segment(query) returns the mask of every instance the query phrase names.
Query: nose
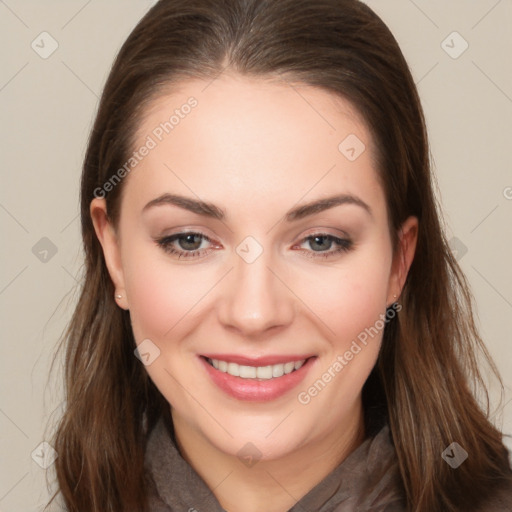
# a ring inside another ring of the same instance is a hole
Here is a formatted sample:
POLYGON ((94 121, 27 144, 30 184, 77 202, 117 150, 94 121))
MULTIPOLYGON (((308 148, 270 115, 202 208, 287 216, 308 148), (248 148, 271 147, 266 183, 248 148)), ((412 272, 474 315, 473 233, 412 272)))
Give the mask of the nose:
POLYGON ((235 252, 232 259, 234 267, 225 280, 219 294, 217 305, 218 317, 223 326, 247 338, 254 338, 273 330, 287 326, 292 322, 295 312, 294 295, 290 289, 286 277, 286 272, 271 258, 270 251, 265 251, 254 261, 249 263, 235 252))

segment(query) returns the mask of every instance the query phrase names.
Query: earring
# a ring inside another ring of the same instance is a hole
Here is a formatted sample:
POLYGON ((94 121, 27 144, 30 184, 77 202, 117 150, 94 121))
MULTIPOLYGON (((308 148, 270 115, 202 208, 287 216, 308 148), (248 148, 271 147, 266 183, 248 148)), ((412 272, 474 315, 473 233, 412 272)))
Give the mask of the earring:
POLYGON ((122 295, 118 294, 116 294, 115 297, 117 299, 121 299, 122 297, 122 295))

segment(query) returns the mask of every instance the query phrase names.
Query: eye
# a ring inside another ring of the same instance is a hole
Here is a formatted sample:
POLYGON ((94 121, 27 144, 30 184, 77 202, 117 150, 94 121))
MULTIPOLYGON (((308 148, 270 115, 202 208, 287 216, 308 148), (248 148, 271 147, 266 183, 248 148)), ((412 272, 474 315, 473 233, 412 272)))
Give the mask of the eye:
MULTIPOLYGON (((201 246, 204 241, 212 243, 212 241, 208 236, 199 232, 191 232, 178 233, 155 240, 157 244, 166 252, 180 258, 192 258, 201 257, 206 253, 208 253, 210 249, 201 246)), ((316 233, 303 238, 300 244, 308 243, 313 250, 299 249, 308 257, 315 258, 319 257, 326 258, 332 257, 338 255, 343 252, 347 252, 353 248, 353 243, 349 238, 344 239, 325 233, 316 233)))
POLYGON ((300 250, 305 251, 306 255, 313 258, 318 257, 328 258, 339 254, 343 252, 347 252, 353 248, 353 243, 349 238, 344 239, 325 233, 315 233, 306 237, 302 240, 300 245, 308 243, 313 250, 311 251, 302 249, 300 250), (334 250, 329 250, 334 246, 334 250))
POLYGON ((203 241, 213 242, 210 238, 203 234, 198 232, 181 232, 156 240, 156 243, 166 252, 178 256, 178 258, 188 258, 199 257, 203 255, 203 253, 209 250, 201 247, 203 241))

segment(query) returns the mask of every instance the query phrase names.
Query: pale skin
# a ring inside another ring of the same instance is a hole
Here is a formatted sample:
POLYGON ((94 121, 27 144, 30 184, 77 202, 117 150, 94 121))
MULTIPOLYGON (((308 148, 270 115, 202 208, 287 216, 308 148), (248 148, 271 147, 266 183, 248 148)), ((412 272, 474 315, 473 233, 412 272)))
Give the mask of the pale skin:
POLYGON ((225 510, 232 512, 286 512, 366 439, 360 392, 379 354, 382 333, 374 337, 319 394, 304 406, 296 397, 318 379, 366 328, 372 326, 399 296, 415 253, 418 220, 410 216, 401 227, 399 247, 393 252, 389 231, 386 202, 373 160, 373 144, 367 128, 348 101, 316 88, 225 74, 208 85, 200 80, 183 83, 180 90, 156 99, 138 131, 139 148, 154 129, 193 95, 199 104, 161 141, 125 179, 119 224, 116 229, 107 220, 105 199, 95 198, 89 208, 115 289, 119 307, 129 310, 136 343, 149 339, 160 349, 160 355, 146 370, 169 403, 180 452, 204 480, 225 510), (246 402, 232 398, 215 386, 198 361, 197 355, 213 351, 258 356, 274 354, 316 354, 316 359, 304 384, 270 402, 246 402), (226 213, 222 221, 167 204, 143 209, 146 204, 166 192, 213 203, 226 213), (289 223, 283 216, 297 206, 337 194, 350 195, 367 204, 344 203, 289 223), (198 257, 181 257, 168 253, 154 241, 174 233, 201 232, 212 241, 199 238, 193 249, 184 237, 171 243, 176 250, 200 253, 198 257), (248 235, 254 238, 264 251, 253 263, 247 263, 235 250, 248 235), (350 134, 355 134, 367 148, 352 162, 337 147, 350 134), (263 456, 252 468, 242 464, 236 453, 250 441, 263 456), (334 253, 338 245, 328 239, 304 239, 318 233, 352 241, 351 249, 334 253))

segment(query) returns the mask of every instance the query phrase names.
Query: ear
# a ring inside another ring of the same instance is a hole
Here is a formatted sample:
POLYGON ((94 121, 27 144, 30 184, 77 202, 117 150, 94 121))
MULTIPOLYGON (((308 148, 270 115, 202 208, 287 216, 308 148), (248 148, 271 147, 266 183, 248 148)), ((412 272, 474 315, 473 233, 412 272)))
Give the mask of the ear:
POLYGON ((390 305, 396 302, 401 293, 407 277, 409 269, 412 263, 416 249, 418 233, 418 221, 417 217, 411 216, 403 223, 399 231, 399 242, 393 257, 392 268, 388 285, 388 292, 387 303, 390 305))
POLYGON ((125 290, 125 283, 123 271, 121 263, 121 258, 119 238, 113 226, 108 218, 107 211, 106 202, 104 198, 94 198, 90 204, 90 213, 93 225, 98 239, 102 247, 106 265, 112 281, 115 287, 116 301, 118 305, 124 309, 128 309, 128 303, 125 290), (121 298, 116 297, 121 294, 121 298))

